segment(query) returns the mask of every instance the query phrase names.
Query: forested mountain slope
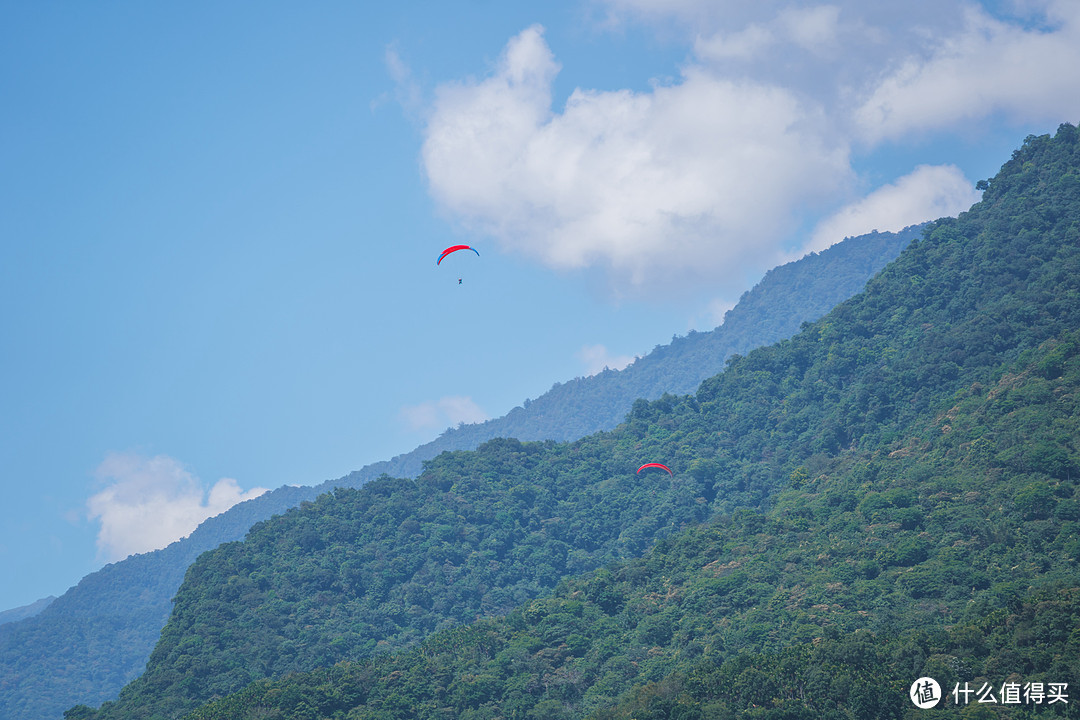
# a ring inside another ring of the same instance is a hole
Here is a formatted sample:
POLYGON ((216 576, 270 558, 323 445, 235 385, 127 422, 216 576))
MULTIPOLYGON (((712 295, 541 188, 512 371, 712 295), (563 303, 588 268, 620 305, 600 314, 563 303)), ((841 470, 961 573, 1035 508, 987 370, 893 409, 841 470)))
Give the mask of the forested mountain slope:
MULTIPOLYGON (((644 551, 654 537, 668 538, 649 558, 564 584, 555 599, 535 601, 507 618, 436 636, 416 652, 339 669, 311 684, 271 686, 253 708, 319 718, 310 693, 323 693, 352 717, 497 717, 530 709, 535 717, 579 716, 592 710, 630 717, 656 697, 699 711, 709 702, 737 709, 757 705, 757 695, 728 696, 722 673, 752 673, 744 688, 759 687, 778 718, 801 716, 787 680, 817 667, 813 654, 794 658, 773 691, 760 667, 769 657, 739 661, 737 651, 772 652, 820 637, 840 670, 892 663, 888 654, 853 662, 827 626, 897 636, 903 665, 915 669, 972 639, 943 633, 969 606, 1023 618, 1040 599, 1029 594, 1040 582, 1075 588, 1076 449, 1071 406, 1076 329, 1080 327, 1080 148, 1075 127, 1063 125, 1055 137, 1030 138, 990 183, 981 202, 955 220, 940 220, 859 294, 789 341, 740 357, 692 396, 637 402, 626 424, 571 444, 492 442, 473 452, 441 455, 414 481, 388 479, 328 496, 254 529, 248 540, 205 555, 191 568, 146 673, 100 711, 73 709, 72 717, 171 717, 260 675, 274 675, 395 647, 471 615, 491 614, 551 588, 561 577, 644 551), (979 404, 995 400, 1024 372, 1044 375, 1005 405, 978 418, 979 404), (638 463, 662 459, 677 477, 632 474, 638 463), (680 533, 677 529, 717 511, 732 519, 680 533), (569 658, 592 658, 593 669, 561 666, 569 658), (637 681, 660 682, 628 697, 623 691, 637 681), (968 439, 951 448, 954 417, 968 439), (924 642, 908 634, 922 627, 939 634, 924 642), (610 626, 598 621, 625 611, 632 614, 610 626)), ((895 717, 892 689, 845 699, 824 715, 863 717, 861 706, 895 717)), ((1045 630, 1048 648, 1071 648, 1070 594, 1046 598, 1065 619, 1045 630)), ((1019 645, 1004 616, 990 615, 983 630, 1001 642, 982 645, 979 658, 1019 645)), ((1011 672, 1073 671, 1049 655, 1011 672)), ((986 670, 952 664, 953 674, 986 670)))
POLYGON ((665 391, 684 392, 694 389, 702 379, 718 372, 728 356, 792 335, 802 321, 813 320, 854 293, 922 231, 920 225, 897 233, 875 233, 847 240, 827 250, 774 269, 729 312, 724 325, 709 333, 693 333, 656 349, 627 368, 555 385, 550 391, 499 419, 449 430, 434 441, 391 460, 370 465, 343 478, 314 487, 284 487, 240 505, 200 526, 192 535, 164 549, 118 562, 90 575, 38 617, 0 627, 0 717, 10 720, 33 720, 55 716, 75 702, 98 703, 115 696, 121 687, 142 671, 172 607, 172 599, 188 566, 199 554, 223 543, 241 539, 252 525, 337 486, 358 487, 384 473, 413 477, 421 470, 423 462, 446 450, 473 449, 486 440, 501 436, 528 439, 573 439, 598 430, 614 427, 638 397, 657 398, 665 391))
POLYGON ((37 616, 0 626, 0 718, 7 720, 31 720, 59 716, 72 699, 97 698, 103 702, 140 672, 172 608, 172 598, 182 581, 185 570, 201 552, 229 539, 241 538, 248 528, 268 513, 282 513, 314 494, 313 489, 284 487, 262 496, 259 504, 242 503, 223 515, 206 520, 189 538, 152 553, 136 555, 91 574, 54 601, 37 616))
MULTIPOLYGON (((948 693, 959 683, 978 689, 988 682, 997 698, 1004 683, 1065 683, 1075 704, 1080 677, 1080 457, 1080 333, 1071 332, 1026 355, 990 386, 971 385, 936 413, 912 424, 900 442, 868 452, 848 451, 793 470, 790 485, 765 514, 740 510, 660 542, 646 557, 562 583, 552 597, 531 601, 510 614, 437 634, 412 651, 255 684, 194 714, 193 720, 326 717, 373 718, 488 718, 505 717, 690 720, 718 717, 799 718, 927 717, 906 699, 915 678, 933 676, 948 693)), ((1044 707, 1037 717, 1080 716, 1069 704, 1044 707)))

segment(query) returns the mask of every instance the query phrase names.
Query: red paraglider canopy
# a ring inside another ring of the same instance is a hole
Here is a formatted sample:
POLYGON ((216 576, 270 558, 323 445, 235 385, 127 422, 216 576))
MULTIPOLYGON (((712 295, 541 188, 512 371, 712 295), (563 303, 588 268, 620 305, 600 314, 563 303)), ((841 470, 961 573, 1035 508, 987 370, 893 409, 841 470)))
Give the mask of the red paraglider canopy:
POLYGON ((478 250, 467 245, 454 245, 443 250, 437 261, 437 265, 441 264, 441 261, 451 253, 461 250, 471 250, 479 256, 478 250))
POLYGON ((663 464, 659 463, 647 463, 638 468, 637 474, 639 474, 644 470, 652 468, 662 469, 663 470, 673 477, 673 473, 670 468, 663 464))

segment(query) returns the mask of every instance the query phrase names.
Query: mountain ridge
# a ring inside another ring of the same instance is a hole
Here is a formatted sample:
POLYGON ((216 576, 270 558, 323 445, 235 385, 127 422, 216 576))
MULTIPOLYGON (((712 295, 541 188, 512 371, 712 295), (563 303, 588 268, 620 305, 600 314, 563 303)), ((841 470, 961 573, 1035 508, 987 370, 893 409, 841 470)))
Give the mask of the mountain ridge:
POLYGON ((53 601, 57 598, 51 595, 23 606, 3 611, 0 611, 0 625, 25 619, 32 617, 38 614, 53 601))
POLYGON ((448 430, 440 437, 408 453, 367 466, 344 477, 313 486, 279 488, 204 522, 192 535, 161 550, 129 558, 92 573, 58 599, 56 606, 40 615, 0 627, 0 716, 32 720, 77 703, 105 701, 141 672, 172 608, 172 599, 189 565, 204 551, 244 537, 252 525, 337 487, 358 487, 384 474, 415 476, 426 462, 446 450, 469 449, 498 435, 519 435, 527 439, 544 439, 547 434, 566 439, 614 425, 627 413, 634 398, 695 387, 699 380, 722 368, 727 356, 797 331, 800 323, 822 313, 857 290, 922 231, 919 225, 894 233, 874 233, 844 240, 831 248, 770 270, 726 316, 724 326, 707 333, 692 333, 654 350, 625 369, 556 384, 547 393, 510 411, 504 418, 448 430), (801 312, 789 312, 794 292, 802 300, 801 312), (663 366, 675 362, 683 366, 681 373, 663 366), (600 412, 583 415, 584 406, 599 408, 600 412), (59 666, 71 676, 56 672, 59 666))
MULTIPOLYGON (((361 678, 325 688, 351 717, 414 717, 421 708, 431 716, 498 717, 509 711, 543 717, 581 716, 566 694, 593 687, 578 672, 571 680, 556 664, 594 651, 579 618, 588 600, 601 616, 620 612, 628 601, 597 563, 642 553, 658 538, 656 550, 645 560, 628 560, 623 580, 645 587, 634 608, 634 630, 636 666, 657 657, 656 675, 624 680, 663 680, 665 648, 701 654, 692 639, 717 627, 673 627, 680 613, 662 609, 681 594, 662 568, 670 549, 719 532, 708 564, 698 609, 707 612, 711 596, 772 622, 733 624, 723 615, 706 618, 722 630, 713 644, 714 666, 735 659, 715 648, 753 649, 783 626, 785 606, 796 630, 817 633, 832 623, 828 595, 848 588, 874 602, 847 617, 904 632, 939 629, 949 611, 980 612, 1009 612, 1043 581, 1076 584, 1074 546, 1080 460, 1075 443, 1075 386, 1080 373, 1074 334, 1080 329, 1080 144, 1075 126, 1061 125, 1056 136, 1030 137, 988 185, 981 201, 957 218, 938 221, 856 296, 790 339, 734 359, 690 396, 637 401, 621 426, 568 444, 491 441, 474 452, 443 453, 414 481, 384 478, 355 491, 339 491, 263 525, 245 541, 202 556, 189 572, 146 674, 97 712, 78 707, 70 717, 172 717, 263 675, 279 675, 370 652, 369 638, 395 636, 396 647, 406 647, 432 625, 437 634, 415 651, 360 663, 361 678), (520 593, 534 597, 506 616, 510 632, 528 631, 522 653, 505 656, 490 641, 491 623, 439 633, 442 623, 518 601, 520 593), (959 419, 998 397, 1003 430, 959 419), (634 476, 638 462, 661 458, 675 470, 675 478, 634 476), (812 588, 785 587, 780 560, 813 577, 812 588), (415 684, 401 684, 402 671, 379 669, 422 657, 415 684), (552 668, 551 683, 530 684, 529 656, 552 668), (1032 362, 1036 377, 1010 398, 1016 368, 1032 362), (391 704, 365 705, 375 684, 391 704), (769 576, 738 569, 757 557, 769 576), (710 516, 728 518, 726 526, 691 526, 710 516), (446 671, 427 665, 427 653, 444 659, 446 671), (1030 587, 1010 580, 1010 565, 1030 587), (905 611, 891 615, 893 594, 905 611), (510 672, 484 670, 492 660, 510 672)), ((316 708, 296 703, 308 688, 257 681, 254 687, 271 688, 280 710, 308 717, 316 708)), ((616 640, 596 662, 627 657, 616 640)), ((781 702, 767 718, 800 716, 781 702)), ((622 702, 624 685, 603 700, 622 702)), ((886 699, 852 698, 873 705, 886 699)), ((881 708, 893 718, 899 705, 881 708)))

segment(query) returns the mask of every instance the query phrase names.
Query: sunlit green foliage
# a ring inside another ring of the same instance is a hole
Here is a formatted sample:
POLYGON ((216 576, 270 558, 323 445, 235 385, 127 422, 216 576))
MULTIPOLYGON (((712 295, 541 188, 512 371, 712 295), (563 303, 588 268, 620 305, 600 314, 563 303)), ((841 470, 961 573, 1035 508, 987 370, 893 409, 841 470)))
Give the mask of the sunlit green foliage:
MULTIPOLYGON (((1067 465, 1079 458, 1074 438, 1080 438, 1080 333, 1071 333, 1021 357, 994 385, 958 392, 941 412, 914 424, 898 447, 866 453, 854 449, 818 463, 805 488, 784 490, 764 515, 743 510, 662 540, 647 556, 562 583, 552 597, 532 601, 507 616, 436 634, 414 651, 258 684, 194 713, 194 719, 264 717, 260 708, 274 708, 287 717, 403 718, 594 717, 598 719, 746 717, 917 717, 905 694, 913 679, 929 674, 947 688, 958 682, 1002 684, 1007 681, 1080 684, 1080 530, 1075 513, 1080 494, 1076 473, 1014 472, 978 448, 978 441, 997 447, 1019 437, 1036 446, 1058 432, 1067 465), (1039 517, 1018 512, 1016 487, 1047 489, 1039 517), (1039 372, 1048 356, 1060 358, 1056 377, 1048 382, 1039 372)), ((1044 709, 1044 717, 1069 708, 1044 709)))

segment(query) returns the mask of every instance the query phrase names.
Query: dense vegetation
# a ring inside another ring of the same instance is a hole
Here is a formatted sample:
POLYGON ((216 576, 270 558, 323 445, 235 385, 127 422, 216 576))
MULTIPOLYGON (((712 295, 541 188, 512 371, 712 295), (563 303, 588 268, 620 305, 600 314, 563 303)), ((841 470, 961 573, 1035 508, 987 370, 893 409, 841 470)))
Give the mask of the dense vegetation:
POLYGON ((72 698, 104 700, 115 695, 117 689, 138 675, 171 610, 171 598, 182 581, 185 569, 203 551, 240 536, 258 519, 260 512, 283 512, 295 505, 312 489, 284 487, 262 496, 259 504, 241 503, 226 514, 207 520, 187 539, 151 553, 134 556, 89 575, 34 617, 0 626, 0 719, 17 720, 59 716, 72 698))
POLYGON ((200 712, 205 717, 418 717, 604 717, 799 716, 897 717, 909 707, 895 699, 918 670, 932 669, 939 677, 1076 681, 1075 599, 1077 554, 1076 329, 1080 328, 1080 145, 1075 127, 1063 125, 1055 137, 1031 137, 988 185, 981 203, 955 220, 938 221, 860 294, 787 342, 740 357, 692 396, 637 403, 621 427, 568 445, 493 442, 474 452, 442 455, 414 482, 385 479, 354 492, 340 492, 262 526, 246 541, 203 556, 190 571, 146 674, 99 711, 73 708, 70 717, 170 717, 258 676, 333 664, 368 652, 377 636, 391 649, 470 615, 491 614, 608 559, 642 552, 654 536, 665 538, 649 556, 559 584, 558 592, 505 615, 437 634, 414 650, 250 688, 200 712), (661 458, 676 470, 675 480, 632 475, 636 463, 661 458), (720 519, 679 533, 678 527, 713 511, 720 519))
POLYGON ((797 331, 800 321, 817 319, 837 303, 859 291, 872 275, 897 255, 922 229, 912 227, 900 233, 874 233, 849 240, 773 270, 729 312, 724 326, 708 333, 692 333, 654 351, 621 372, 611 371, 561 384, 502 418, 450 430, 437 439, 409 453, 367 467, 317 487, 281 488, 207 521, 189 537, 162 550, 121 561, 88 576, 42 616, 0 629, 0 716, 8 720, 32 720, 54 716, 76 702, 99 703, 115 696, 122 686, 142 672, 172 608, 172 600, 190 563, 200 554, 225 542, 242 539, 253 524, 338 486, 357 488, 385 472, 412 477, 421 471, 423 462, 446 450, 473 449, 486 440, 502 436, 526 439, 575 439, 589 433, 616 426, 638 397, 657 398, 665 391, 687 392, 721 369, 727 356, 787 337, 797 331))
POLYGON ((1072 334, 1031 354, 990 388, 968 388, 946 411, 919 424, 895 451, 849 452, 794 473, 796 480, 765 515, 742 510, 660 542, 647 557, 562 583, 553 597, 535 600, 507 615, 436 635, 410 652, 259 683, 193 714, 195 720, 262 718, 273 708, 285 719, 314 717, 385 718, 600 718, 813 717, 862 718, 921 716, 906 700, 907 687, 926 674, 945 686, 1007 682, 1080 683, 1080 457, 1072 439, 1080 437, 1080 335, 1072 334), (1040 446, 1056 446, 1058 462, 1035 469, 1025 451, 1040 446))

